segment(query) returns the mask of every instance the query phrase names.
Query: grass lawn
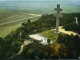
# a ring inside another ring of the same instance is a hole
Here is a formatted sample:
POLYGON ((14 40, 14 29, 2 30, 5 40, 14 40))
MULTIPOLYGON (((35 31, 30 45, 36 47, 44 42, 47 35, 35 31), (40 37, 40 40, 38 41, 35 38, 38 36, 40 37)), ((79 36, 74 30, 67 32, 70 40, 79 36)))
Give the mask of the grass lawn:
POLYGON ((41 32, 41 34, 49 38, 49 39, 54 41, 55 44, 58 37, 58 33, 57 35, 54 30, 45 30, 41 32))
POLYGON ((41 34, 47 37, 51 40, 53 40, 53 42, 50 46, 54 49, 55 49, 55 54, 58 54, 58 49, 60 48, 60 44, 58 43, 57 42, 58 34, 56 34, 54 29, 50 30, 49 28, 49 30, 45 30, 41 32, 41 34))

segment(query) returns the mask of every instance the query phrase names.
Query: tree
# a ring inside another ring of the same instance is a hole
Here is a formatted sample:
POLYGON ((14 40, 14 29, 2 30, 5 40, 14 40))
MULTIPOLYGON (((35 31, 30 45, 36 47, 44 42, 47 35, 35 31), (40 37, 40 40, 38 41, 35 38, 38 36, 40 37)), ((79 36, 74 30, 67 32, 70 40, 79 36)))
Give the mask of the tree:
POLYGON ((31 20, 29 18, 27 23, 31 23, 31 20))
POLYGON ((3 37, 2 39, 0 36, 0 45, 3 45, 4 43, 3 37))
POLYGON ((66 48, 64 44, 61 44, 59 49, 59 53, 61 58, 66 58, 67 56, 66 48))
POLYGON ((47 39, 48 45, 50 43, 50 39, 47 39))

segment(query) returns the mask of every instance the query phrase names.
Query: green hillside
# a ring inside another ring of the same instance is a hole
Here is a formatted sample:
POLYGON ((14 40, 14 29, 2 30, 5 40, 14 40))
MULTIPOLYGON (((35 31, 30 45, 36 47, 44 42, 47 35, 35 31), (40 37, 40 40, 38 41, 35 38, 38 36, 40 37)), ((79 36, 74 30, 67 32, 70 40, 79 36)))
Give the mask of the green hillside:
MULTIPOLYGON (((53 14, 43 14, 38 20, 31 22, 31 20, 28 20, 28 22, 25 22, 20 25, 22 26, 18 28, 14 31, 13 31, 9 34, 3 38, 0 37, 0 59, 50 59, 48 60, 53 59, 78 59, 78 58, 80 55, 80 47, 79 49, 80 43, 80 39, 79 35, 75 35, 75 37, 72 33, 71 35, 61 33, 59 34, 55 34, 53 28, 55 28, 55 17, 53 17, 53 14), (29 35, 34 34, 36 33, 40 33, 47 37, 51 40, 53 40, 53 42, 51 45, 50 43, 47 45, 43 45, 37 41, 33 39, 30 38, 29 35), (24 46, 22 53, 18 55, 14 55, 17 54, 20 50, 20 48, 22 44, 23 44, 25 40, 34 41, 31 44, 24 46), (13 56, 13 58, 11 58, 9 57, 13 56)), ((63 19, 60 19, 60 25, 63 26, 67 26, 67 24, 74 24, 73 22, 75 21, 74 16, 78 17, 79 18, 80 13, 66 14, 65 12, 64 15, 63 13, 64 17, 63 19)), ((80 31, 79 29, 78 31, 80 31)))

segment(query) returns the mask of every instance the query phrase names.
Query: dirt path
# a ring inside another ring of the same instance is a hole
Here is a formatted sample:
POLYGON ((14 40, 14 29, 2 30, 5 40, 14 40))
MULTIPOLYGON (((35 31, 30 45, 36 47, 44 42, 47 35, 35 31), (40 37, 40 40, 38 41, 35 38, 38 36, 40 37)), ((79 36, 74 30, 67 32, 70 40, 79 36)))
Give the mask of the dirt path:
POLYGON ((60 26, 59 29, 60 32, 71 35, 71 34, 76 35, 78 33, 71 31, 65 31, 64 27, 63 29, 62 26, 60 26))
POLYGON ((29 45, 27 44, 33 43, 31 41, 27 40, 25 40, 23 44, 22 43, 20 51, 16 54, 15 54, 9 58, 13 58, 13 57, 22 53, 24 46, 29 45))
POLYGON ((18 55, 22 53, 24 46, 29 44, 33 42, 29 41, 25 40, 27 41, 24 41, 23 45, 21 45, 21 49, 20 50, 16 55, 18 55))
MULTIPOLYGON (((63 29, 62 26, 59 27, 59 32, 60 32, 71 35, 71 34, 76 35, 76 34, 80 36, 78 33, 71 31, 65 31, 64 27, 63 29)), ((55 29, 50 29, 53 30, 57 30, 55 29)))

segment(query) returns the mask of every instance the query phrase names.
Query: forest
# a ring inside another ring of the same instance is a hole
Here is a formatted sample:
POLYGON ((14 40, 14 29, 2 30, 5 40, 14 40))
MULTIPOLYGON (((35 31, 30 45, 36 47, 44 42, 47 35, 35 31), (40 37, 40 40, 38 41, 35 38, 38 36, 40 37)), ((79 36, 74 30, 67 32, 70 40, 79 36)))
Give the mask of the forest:
MULTIPOLYGON (((72 33, 71 35, 61 33, 59 34, 58 35, 58 39, 55 41, 57 41, 56 43, 60 44, 60 48, 59 48, 57 53, 54 48, 55 47, 51 47, 50 43, 49 45, 43 45, 41 44, 37 41, 32 41, 34 42, 30 44, 26 46, 25 45, 23 52, 19 55, 12 57, 14 58, 9 58, 12 56, 17 53, 18 53, 19 49, 20 51, 20 46, 23 44, 24 40, 28 40, 31 39, 28 35, 35 33, 36 33, 40 32, 44 30, 51 29, 55 28, 55 24, 56 20, 54 16, 53 18, 53 14, 43 14, 39 19, 33 22, 32 23, 30 19, 29 18, 27 22, 23 22, 21 26, 21 27, 18 28, 14 31, 13 31, 5 37, 4 38, 0 37, 0 59, 78 59, 78 58, 80 55, 80 38, 77 34, 75 37, 72 33)), ((64 26, 62 27, 66 29, 64 30, 69 30, 70 32, 70 30, 78 33, 79 35, 80 33, 80 13, 63 13, 64 18, 62 19, 60 19, 60 26, 64 26), (76 25, 76 23, 74 17, 78 17, 79 25, 76 25)))

